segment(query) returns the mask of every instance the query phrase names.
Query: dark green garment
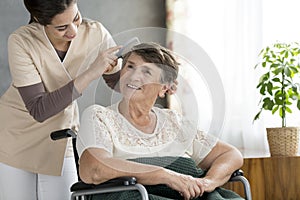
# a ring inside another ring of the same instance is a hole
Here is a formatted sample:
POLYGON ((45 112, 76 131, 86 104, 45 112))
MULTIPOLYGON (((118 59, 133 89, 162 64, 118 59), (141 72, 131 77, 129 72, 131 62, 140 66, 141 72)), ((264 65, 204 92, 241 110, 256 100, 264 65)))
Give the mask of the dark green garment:
MULTIPOLYGON (((144 158, 132 159, 131 161, 159 166, 184 174, 193 176, 194 177, 202 177, 205 175, 205 171, 197 167, 196 163, 190 158, 176 157, 150 157, 148 158, 144 158)), ((183 199, 178 192, 173 190, 165 185, 156 185, 152 186, 145 186, 149 195, 149 200, 160 200, 183 199)), ((134 200, 138 200, 142 198, 138 191, 126 191, 124 192, 120 192, 104 194, 92 195, 89 200, 127 200, 131 199, 134 200)), ((201 198, 197 198, 197 200, 239 200, 244 199, 232 191, 221 188, 216 188, 216 190, 210 193, 205 193, 201 198)))

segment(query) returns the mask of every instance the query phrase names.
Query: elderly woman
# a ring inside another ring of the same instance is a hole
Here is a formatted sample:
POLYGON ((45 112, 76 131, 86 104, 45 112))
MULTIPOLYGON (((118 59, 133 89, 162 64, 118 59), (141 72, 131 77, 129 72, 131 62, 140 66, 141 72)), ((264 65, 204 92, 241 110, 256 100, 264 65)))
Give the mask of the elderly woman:
MULTIPOLYGON (((85 110, 82 117, 82 122, 77 141, 77 147, 80 158, 79 170, 81 179, 87 183, 98 184, 117 177, 128 176, 134 176, 139 183, 149 186, 160 185, 168 188, 178 195, 161 195, 157 193, 149 194, 149 199, 166 199, 175 198, 190 199, 203 197, 228 181, 232 173, 243 165, 243 160, 239 151, 232 146, 219 140, 213 136, 193 128, 192 124, 185 121, 182 116, 173 110, 154 107, 157 97, 163 97, 170 86, 177 77, 178 69, 178 64, 169 50, 155 43, 143 43, 136 46, 124 56, 123 64, 120 75, 119 86, 122 98, 119 102, 109 107, 103 107, 99 105, 93 105, 85 110), (171 162, 176 162, 176 158, 182 158, 187 159, 173 167, 166 166, 166 159, 174 158, 171 162), (189 173, 189 169, 198 167, 205 170, 205 174, 189 173), (151 158, 161 158, 163 164, 151 163, 151 158), (137 158, 149 158, 147 162, 139 162, 137 158)), ((129 198, 138 199, 137 195, 129 198)), ((92 198, 103 197, 103 194, 92 198)))

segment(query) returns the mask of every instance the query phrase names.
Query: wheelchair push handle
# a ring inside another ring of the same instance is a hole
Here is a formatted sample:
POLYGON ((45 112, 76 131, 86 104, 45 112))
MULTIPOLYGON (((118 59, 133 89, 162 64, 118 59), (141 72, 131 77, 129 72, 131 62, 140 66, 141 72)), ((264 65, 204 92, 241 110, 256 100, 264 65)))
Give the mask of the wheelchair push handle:
POLYGON ((57 140, 70 137, 72 138, 76 138, 76 133, 72 130, 68 128, 66 129, 58 130, 51 133, 50 136, 52 140, 57 140))

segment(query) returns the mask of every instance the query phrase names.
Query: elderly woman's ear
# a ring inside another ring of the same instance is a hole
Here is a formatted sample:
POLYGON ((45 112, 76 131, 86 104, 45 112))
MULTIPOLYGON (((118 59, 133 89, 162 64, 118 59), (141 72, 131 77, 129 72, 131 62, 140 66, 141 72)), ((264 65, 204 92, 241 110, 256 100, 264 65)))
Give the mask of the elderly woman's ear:
POLYGON ((158 96, 161 98, 164 98, 165 97, 165 93, 168 91, 169 87, 169 86, 164 84, 162 87, 162 88, 159 92, 158 96))
POLYGON ((168 86, 167 94, 168 93, 170 95, 174 94, 177 90, 178 81, 176 80, 174 80, 174 82, 168 86))

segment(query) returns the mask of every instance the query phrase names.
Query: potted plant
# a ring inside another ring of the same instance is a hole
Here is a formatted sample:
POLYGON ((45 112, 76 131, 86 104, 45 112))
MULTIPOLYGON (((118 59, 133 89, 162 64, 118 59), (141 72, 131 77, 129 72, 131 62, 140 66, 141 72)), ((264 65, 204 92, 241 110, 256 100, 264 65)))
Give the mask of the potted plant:
POLYGON ((275 128, 267 128, 267 135, 271 156, 275 156, 296 155, 298 151, 299 133, 299 127, 287 127, 286 120, 287 113, 292 113, 292 109, 300 110, 300 86, 299 82, 300 67, 299 63, 300 55, 300 47, 298 43, 293 42, 291 43, 276 43, 261 50, 259 57, 262 59, 256 64, 255 68, 261 68, 263 73, 259 80, 257 87, 259 90, 261 97, 259 104, 260 109, 253 119, 257 120, 260 116, 263 110, 271 111, 273 115, 279 114, 281 121, 281 127, 275 128))

